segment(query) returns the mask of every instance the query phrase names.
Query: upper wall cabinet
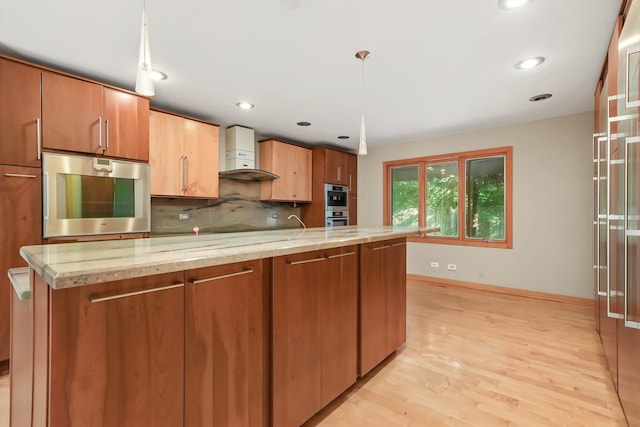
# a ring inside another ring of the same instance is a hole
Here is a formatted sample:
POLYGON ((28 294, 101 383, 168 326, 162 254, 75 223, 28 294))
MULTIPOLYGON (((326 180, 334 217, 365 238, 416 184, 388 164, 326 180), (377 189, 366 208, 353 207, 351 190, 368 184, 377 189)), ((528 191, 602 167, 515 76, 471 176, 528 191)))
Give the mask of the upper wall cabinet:
POLYGON ((217 198, 219 194, 218 189, 218 182, 219 130, 218 126, 159 111, 151 111, 149 119, 150 162, 151 170, 151 195, 156 196, 165 196, 169 197, 180 196, 211 198, 217 198))
POLYGON ((76 152, 92 153, 143 161, 149 161, 148 129, 149 100, 131 93, 119 91, 102 85, 46 71, 42 71, 42 110, 43 124, 42 135, 44 148, 76 152))
POLYGON ((281 177, 272 181, 261 181, 260 200, 266 200, 277 201, 310 202, 312 198, 312 153, 310 149, 275 140, 260 141, 259 148, 261 168, 281 177))
POLYGON ((0 164, 36 167, 40 167, 41 139, 40 127, 41 123, 40 77, 41 71, 37 68, 6 59, 0 57, 0 164))
POLYGON ((149 99, 147 98, 105 87, 103 94, 103 105, 105 141, 105 147, 104 154, 109 156, 149 161, 149 99))

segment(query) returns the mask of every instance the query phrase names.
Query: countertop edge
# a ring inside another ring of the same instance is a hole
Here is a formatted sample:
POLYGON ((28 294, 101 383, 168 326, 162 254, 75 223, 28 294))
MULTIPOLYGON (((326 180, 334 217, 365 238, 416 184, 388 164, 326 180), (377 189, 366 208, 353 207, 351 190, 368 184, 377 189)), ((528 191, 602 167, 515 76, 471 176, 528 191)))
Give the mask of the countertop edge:
MULTIPOLYGON (((421 230, 413 229, 390 230, 379 227, 378 231, 350 236, 342 236, 334 238, 327 238, 321 241, 293 240, 286 240, 287 245, 279 248, 263 247, 274 243, 270 241, 251 245, 246 248, 201 250, 201 256, 181 257, 181 253, 176 253, 173 259, 154 262, 148 262, 142 265, 128 264, 123 264, 117 267, 95 268, 89 273, 85 271, 60 272, 30 251, 28 247, 21 248, 20 253, 34 271, 38 274, 55 290, 141 277, 173 272, 273 257, 358 244, 369 243, 384 240, 414 236, 421 230), (212 252, 222 252, 219 254, 212 254, 212 252)), ((305 230, 300 230, 300 236, 304 235, 305 230)), ((183 253, 191 253, 186 249, 183 253)), ((199 251, 195 248, 192 252, 199 251)))
POLYGON ((9 278, 13 288, 17 295, 19 300, 27 300, 31 298, 31 291, 29 277, 29 267, 19 267, 17 268, 12 268, 8 269, 7 274, 9 278))

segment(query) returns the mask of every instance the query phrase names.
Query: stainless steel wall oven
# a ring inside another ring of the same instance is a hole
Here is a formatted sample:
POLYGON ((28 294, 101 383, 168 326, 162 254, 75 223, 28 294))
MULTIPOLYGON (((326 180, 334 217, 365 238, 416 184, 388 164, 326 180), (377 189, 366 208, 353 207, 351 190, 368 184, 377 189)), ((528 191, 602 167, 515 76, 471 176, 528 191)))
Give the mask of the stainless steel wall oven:
POLYGON ((349 225, 348 212, 348 187, 343 185, 325 184, 325 226, 328 227, 349 225))
POLYGON ((148 164, 103 158, 51 153, 43 153, 43 237, 72 236, 150 232, 150 169, 148 164))

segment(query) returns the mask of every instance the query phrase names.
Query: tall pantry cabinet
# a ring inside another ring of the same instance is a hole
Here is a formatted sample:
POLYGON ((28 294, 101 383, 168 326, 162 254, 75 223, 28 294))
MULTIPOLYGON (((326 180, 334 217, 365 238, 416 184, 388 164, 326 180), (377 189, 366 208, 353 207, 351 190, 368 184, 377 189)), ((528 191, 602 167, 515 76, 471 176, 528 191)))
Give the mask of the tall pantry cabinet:
POLYGON ((0 242, 0 361, 8 360, 10 348, 10 301, 12 289, 7 274, 7 269, 27 265, 18 253, 21 246, 39 244, 41 240, 41 166, 40 155, 41 151, 40 80, 40 69, 0 57, 0 127, 0 233, 1 237, 0 242))
POLYGON ((593 138, 594 194, 593 234, 594 238, 594 276, 597 299, 596 324, 602 340, 608 363, 625 415, 630 426, 640 426, 640 334, 640 136, 638 124, 640 109, 640 1, 624 2, 625 7, 614 28, 605 66, 606 70, 596 89, 594 134, 593 138))

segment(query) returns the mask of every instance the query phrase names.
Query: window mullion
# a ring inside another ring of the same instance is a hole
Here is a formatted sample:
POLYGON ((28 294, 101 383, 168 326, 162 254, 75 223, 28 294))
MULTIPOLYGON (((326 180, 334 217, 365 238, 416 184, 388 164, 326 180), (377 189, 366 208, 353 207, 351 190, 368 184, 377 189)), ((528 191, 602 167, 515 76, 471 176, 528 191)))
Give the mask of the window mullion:
POLYGON ((466 239, 466 222, 465 213, 467 201, 466 196, 467 174, 465 167, 465 158, 461 157, 458 160, 458 177, 459 175, 458 184, 458 240, 463 241, 466 239))
POLYGON ((418 165, 418 183, 419 181, 418 190, 419 197, 418 210, 418 215, 419 227, 422 228, 426 227, 426 163, 421 161, 418 165))

